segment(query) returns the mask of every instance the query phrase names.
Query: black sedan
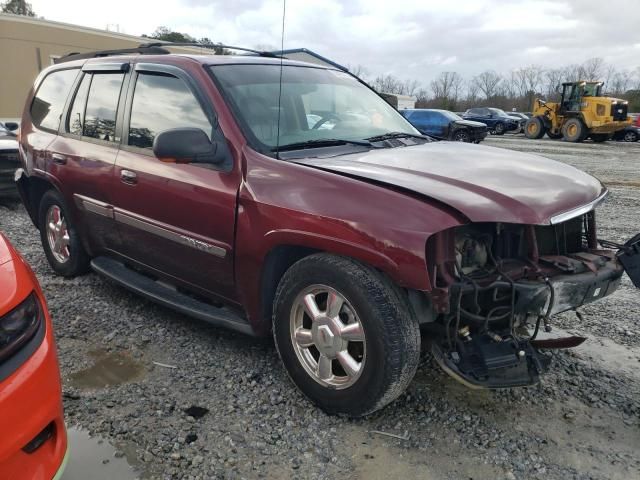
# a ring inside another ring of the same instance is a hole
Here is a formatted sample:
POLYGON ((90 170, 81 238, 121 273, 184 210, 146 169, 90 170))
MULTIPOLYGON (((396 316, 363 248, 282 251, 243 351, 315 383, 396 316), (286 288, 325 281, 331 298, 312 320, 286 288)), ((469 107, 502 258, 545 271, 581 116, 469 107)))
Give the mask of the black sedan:
POLYGON ((501 135, 508 131, 515 131, 514 133, 520 131, 525 122, 525 121, 519 118, 509 116, 502 109, 482 107, 480 108, 472 108, 467 110, 462 118, 483 123, 488 127, 492 134, 501 135))
POLYGON ((631 125, 622 130, 615 132, 612 137, 614 140, 630 142, 637 142, 640 138, 640 127, 633 125, 631 125))
POLYGON ((18 194, 14 182, 14 172, 19 167, 18 148, 17 138, 14 132, 17 129, 18 125, 14 123, 10 123, 4 124, 0 121, 0 196, 14 196, 18 194))
POLYGON ((447 110, 431 109, 407 109, 400 112, 408 121, 422 133, 431 137, 442 140, 449 140, 467 142, 480 143, 487 135, 487 127, 483 123, 465 120, 456 114, 447 110))

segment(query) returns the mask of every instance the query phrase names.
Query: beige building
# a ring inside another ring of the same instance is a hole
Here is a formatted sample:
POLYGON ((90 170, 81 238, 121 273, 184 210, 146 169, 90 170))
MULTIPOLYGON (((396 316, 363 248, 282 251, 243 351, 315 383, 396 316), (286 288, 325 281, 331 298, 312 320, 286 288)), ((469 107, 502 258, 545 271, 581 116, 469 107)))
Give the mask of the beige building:
MULTIPOLYGON (((13 119, 21 116, 25 100, 34 80, 40 71, 53 63, 55 59, 72 52, 83 52, 137 47, 141 43, 149 42, 154 40, 119 33, 23 16, 7 14, 0 14, 0 62, 2 74, 0 78, 0 119, 13 119)), ((210 51, 195 47, 173 47, 170 49, 176 53, 209 53, 210 51)))

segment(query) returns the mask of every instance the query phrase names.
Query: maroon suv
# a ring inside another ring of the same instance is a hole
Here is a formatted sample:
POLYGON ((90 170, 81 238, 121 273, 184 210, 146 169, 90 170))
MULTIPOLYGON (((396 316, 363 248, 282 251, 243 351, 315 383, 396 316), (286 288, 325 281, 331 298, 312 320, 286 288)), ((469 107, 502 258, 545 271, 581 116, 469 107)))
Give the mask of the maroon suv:
MULTIPOLYGON (((253 335, 273 333, 277 349, 292 380, 304 394, 328 412, 363 415, 379 409, 401 394, 416 372, 422 334, 442 368, 471 387, 507 387, 534 384, 549 361, 539 349, 558 345, 534 337, 551 316, 612 294, 624 270, 614 251, 603 249, 597 240, 594 210, 608 192, 598 180, 574 168, 541 157, 474 145, 429 141, 370 88, 345 71, 265 56, 190 56, 144 54, 66 60, 41 72, 27 101, 21 127, 20 152, 23 167, 15 176, 24 204, 40 233, 45 253, 55 273, 71 277, 91 269, 140 294, 190 316, 253 335)), ((575 338, 558 342, 570 346, 575 338)))

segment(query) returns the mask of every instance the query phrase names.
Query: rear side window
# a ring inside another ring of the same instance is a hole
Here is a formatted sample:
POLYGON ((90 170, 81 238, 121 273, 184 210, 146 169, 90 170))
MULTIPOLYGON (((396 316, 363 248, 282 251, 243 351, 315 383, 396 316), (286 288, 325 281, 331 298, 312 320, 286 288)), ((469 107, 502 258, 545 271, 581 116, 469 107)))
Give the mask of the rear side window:
POLYGON ((75 79, 78 73, 78 69, 70 69, 68 70, 54 71, 46 76, 40 85, 31 105, 30 112, 33 124, 39 128, 57 131, 59 127, 61 117, 65 103, 75 79))
POLYGON ((84 125, 84 119, 86 100, 89 87, 91 80, 91 74, 85 74, 75 95, 69 114, 67 122, 67 132, 79 136, 83 135, 84 125))
POLYGON ((112 142, 115 141, 115 133, 116 115, 120 93, 124 77, 124 73, 102 73, 98 74, 93 74, 89 91, 85 110, 83 130, 83 135, 89 137, 112 142))
POLYGON ((128 140, 128 144, 134 146, 142 148, 151 148, 155 137, 162 131, 174 128, 188 127, 201 128, 211 139, 212 126, 197 100, 186 84, 180 79, 171 75, 140 73, 137 78, 132 104, 128 140))

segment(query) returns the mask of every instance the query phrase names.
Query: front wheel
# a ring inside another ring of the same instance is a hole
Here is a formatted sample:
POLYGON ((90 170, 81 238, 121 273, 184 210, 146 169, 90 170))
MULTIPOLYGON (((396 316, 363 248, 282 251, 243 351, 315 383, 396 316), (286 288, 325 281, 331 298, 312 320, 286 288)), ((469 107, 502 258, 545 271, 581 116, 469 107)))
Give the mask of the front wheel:
POLYGON ((502 135, 504 134, 506 130, 506 126, 502 123, 497 123, 494 128, 494 131, 496 135, 502 135))
POLYGON ((524 129, 525 136, 530 139, 539 139, 543 137, 545 133, 546 129, 545 125, 541 118, 537 117, 531 117, 526 123, 524 129))
POLYGON ((634 142, 638 141, 638 135, 636 132, 632 131, 628 131, 624 133, 623 140, 626 142, 634 142))
POLYGON ((400 395, 411 381, 418 365, 420 349, 420 334, 418 324, 410 312, 404 294, 388 280, 376 271, 351 259, 327 254, 314 254, 299 261, 287 271, 279 284, 274 302, 273 331, 276 346, 289 376, 297 387, 313 402, 328 413, 363 416, 382 408, 400 395))
POLYGON ((83 247, 78 233, 72 221, 65 203, 61 194, 54 190, 50 190, 42 196, 39 208, 38 223, 42 244, 48 261, 52 268, 57 274, 67 277, 71 277, 87 272, 89 264, 89 258, 83 247))
POLYGON ((469 132, 465 131, 467 130, 460 130, 456 131, 453 136, 453 140, 455 141, 462 142, 470 142, 471 140, 469 132))

